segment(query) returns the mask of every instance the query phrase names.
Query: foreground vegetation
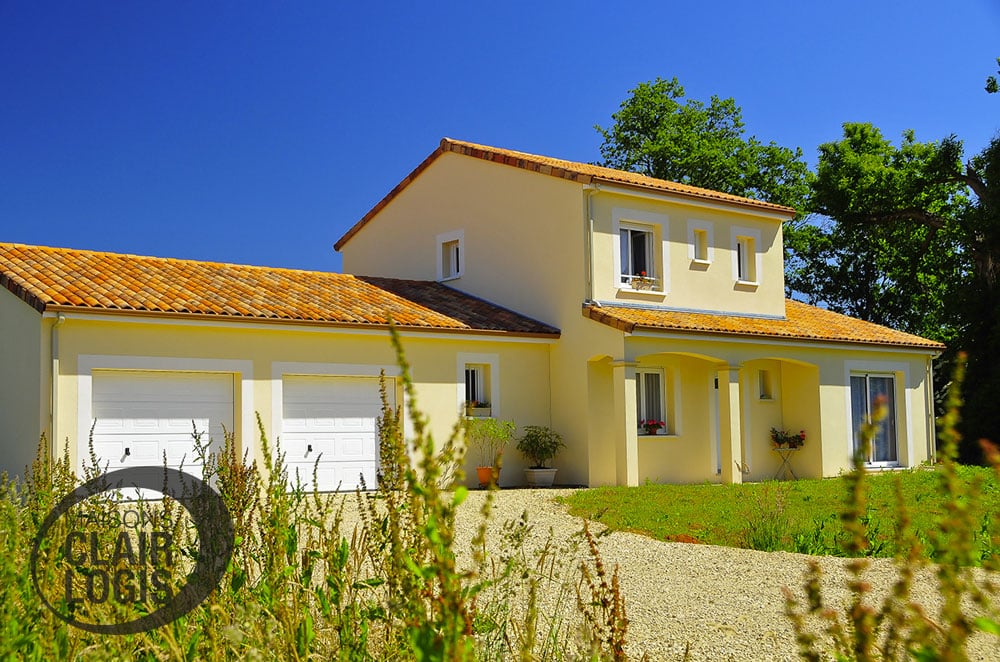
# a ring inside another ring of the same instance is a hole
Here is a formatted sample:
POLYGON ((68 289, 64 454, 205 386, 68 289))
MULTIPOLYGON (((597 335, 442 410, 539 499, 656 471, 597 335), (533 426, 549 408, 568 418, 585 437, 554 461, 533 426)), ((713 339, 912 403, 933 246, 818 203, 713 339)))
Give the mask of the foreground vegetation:
MULTIPOLYGON (((407 368, 396 339, 414 438, 405 446, 398 413, 385 406, 379 426, 382 470, 377 491, 356 495, 358 522, 348 523, 343 498, 307 492, 289 483, 281 452, 262 438, 263 462, 249 464, 235 453, 231 438, 219 455, 205 454, 205 476, 217 486, 233 518, 235 550, 221 581, 205 601, 160 628, 132 634, 98 634, 66 624, 41 602, 40 591, 59 612, 90 622, 131 621, 149 610, 124 598, 72 602, 101 570, 85 569, 65 530, 41 545, 35 585, 29 561, 37 530, 54 506, 79 483, 66 457, 49 458, 45 441, 25 484, 0 479, 0 659, 161 660, 505 660, 626 660, 628 619, 616 569, 603 564, 598 543, 585 525, 576 540, 551 540, 537 549, 526 545, 531 526, 525 517, 503 525, 499 540, 488 546, 485 534, 494 492, 488 493, 471 547, 459 550, 455 514, 468 494, 462 486, 460 429, 441 446, 435 446, 415 402, 407 368)), ((659 487, 581 492, 571 502, 609 505, 593 515, 618 526, 676 538, 696 532, 699 540, 778 548, 787 544, 810 551, 848 556, 848 603, 829 603, 821 590, 819 564, 809 564, 801 591, 785 593, 787 624, 804 659, 871 660, 879 659, 964 660, 967 637, 979 630, 1000 637, 994 574, 973 573, 973 564, 995 572, 1000 564, 995 477, 956 465, 956 394, 942 428, 942 463, 937 470, 874 478, 865 475, 860 449, 852 472, 837 481, 805 481, 791 485, 659 487), (895 553, 899 575, 888 597, 877 603, 865 578, 870 556, 895 553), (914 576, 927 557, 934 560, 942 608, 933 613, 909 598, 914 576)), ((187 558, 186 569, 202 554, 175 503, 166 498, 154 513, 175 532, 174 558, 187 558)), ((120 506, 106 497, 87 505, 104 516, 120 506)), ((118 571, 126 559, 106 556, 99 566, 118 571)), ((103 534, 105 543, 121 533, 113 522, 103 534)), ((1000 467, 997 449, 986 445, 987 456, 1000 467)), ((870 442, 874 422, 861 435, 870 442)), ((91 465, 84 480, 99 472, 91 465)))
MULTIPOLYGON (((839 515, 844 505, 844 484, 841 478, 732 485, 671 485, 649 484, 634 488, 608 487, 580 491, 564 499, 573 515, 594 519, 615 530, 637 532, 660 540, 701 543, 755 549, 762 551, 788 551, 819 555, 846 556, 844 545, 848 534, 839 515)), ((874 557, 891 557, 908 551, 896 547, 895 534, 901 523, 896 505, 897 480, 917 538, 927 542, 948 508, 948 496, 940 491, 940 469, 928 468, 872 475, 868 481, 870 493, 865 514, 871 544, 866 553, 874 557)), ((976 484, 982 485, 982 501, 976 506, 977 529, 972 532, 980 560, 1000 553, 989 534, 991 523, 1000 511, 1000 478, 991 468, 958 466, 955 474, 966 492, 976 484)), ((930 556, 933 549, 925 544, 924 553, 930 556)))
MULTIPOLYGON (((38 528, 61 498, 80 483, 66 456, 51 458, 43 438, 38 458, 24 484, 0 479, 0 660, 321 660, 623 659, 627 621, 615 570, 602 564, 596 542, 584 528, 576 540, 551 541, 537 552, 524 547, 532 525, 526 517, 504 524, 498 545, 487 546, 486 529, 492 498, 486 498, 471 548, 459 549, 455 524, 457 511, 467 495, 460 470, 464 460, 459 429, 443 445, 436 445, 416 404, 404 358, 399 350, 414 437, 404 446, 399 414, 385 406, 379 423, 381 470, 378 490, 345 497, 357 502, 347 509, 344 497, 310 493, 290 483, 281 452, 262 437, 263 463, 248 463, 235 452, 232 438, 218 455, 203 452, 206 479, 217 486, 232 516, 236 547, 222 580, 203 603, 162 627, 134 634, 96 634, 67 624, 41 603, 40 591, 61 614, 89 623, 127 623, 152 609, 114 597, 91 602, 60 597, 86 595, 94 576, 129 568, 126 558, 96 561, 85 542, 70 546, 67 527, 54 527, 39 551, 38 584, 33 583, 29 560, 38 528)), ((177 534, 170 552, 179 567, 189 570, 200 551, 189 527, 171 524, 177 534)), ((72 523, 106 521, 120 506, 108 494, 90 499, 72 523)), ((158 523, 183 521, 176 501, 165 499, 163 504, 142 504, 158 523)), ((98 534, 106 551, 122 527, 113 523, 98 534)), ((178 593, 186 571, 166 582, 178 593)), ((92 460, 84 480, 100 473, 92 460)))

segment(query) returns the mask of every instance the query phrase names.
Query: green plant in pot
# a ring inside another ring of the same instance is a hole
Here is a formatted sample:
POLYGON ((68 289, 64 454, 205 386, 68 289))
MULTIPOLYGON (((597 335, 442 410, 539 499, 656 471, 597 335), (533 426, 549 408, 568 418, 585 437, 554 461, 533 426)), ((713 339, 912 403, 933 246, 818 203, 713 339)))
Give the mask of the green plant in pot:
POLYGON ((516 448, 527 461, 529 465, 525 470, 526 483, 531 487, 551 487, 557 470, 547 465, 564 446, 561 435, 546 426, 525 426, 523 434, 517 444, 516 448))
POLYGON ((503 452, 509 442, 513 439, 516 427, 513 421, 502 421, 492 418, 471 418, 464 422, 465 435, 468 449, 477 457, 477 476, 480 487, 486 487, 493 483, 499 483, 500 466, 503 452))

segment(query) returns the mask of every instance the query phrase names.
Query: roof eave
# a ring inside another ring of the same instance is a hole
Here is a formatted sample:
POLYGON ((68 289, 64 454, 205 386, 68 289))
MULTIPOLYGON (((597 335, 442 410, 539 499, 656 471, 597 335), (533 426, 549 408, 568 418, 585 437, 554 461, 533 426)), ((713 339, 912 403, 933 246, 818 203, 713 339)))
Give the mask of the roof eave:
POLYGON ((927 345, 919 344, 876 342, 843 338, 834 338, 826 339, 801 336, 773 335, 713 330, 661 327, 628 322, 608 313, 604 313, 600 308, 593 306, 585 306, 583 310, 584 316, 625 333, 632 334, 641 331, 656 334, 677 334, 693 336, 709 336, 721 338, 736 338, 785 341, 791 342, 824 345, 837 344, 878 348, 910 350, 915 352, 937 356, 947 348, 943 344, 927 345))
MULTIPOLYGON (((44 312, 59 313, 82 313, 113 317, 136 317, 149 319, 210 321, 235 323, 246 322, 282 325, 308 326, 351 329, 390 329, 390 324, 386 322, 349 322, 296 318, 283 318, 241 315, 159 311, 136 309, 117 309, 59 304, 51 304, 46 307, 44 312)), ((395 327, 402 330, 445 334, 550 339, 558 339, 561 335, 561 330, 552 333, 451 327, 394 323, 395 327)))

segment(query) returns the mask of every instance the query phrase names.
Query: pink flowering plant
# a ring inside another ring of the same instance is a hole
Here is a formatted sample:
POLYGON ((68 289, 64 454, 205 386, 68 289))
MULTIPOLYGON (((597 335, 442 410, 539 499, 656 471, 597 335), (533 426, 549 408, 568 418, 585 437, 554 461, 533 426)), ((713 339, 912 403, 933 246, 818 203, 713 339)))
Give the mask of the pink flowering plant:
POLYGON ((653 435, 657 434, 658 430, 665 427, 665 422, 661 420, 649 419, 639 420, 639 425, 644 431, 646 435, 653 435))
POLYGON ((806 437, 805 431, 801 430, 797 433, 793 433, 777 429, 772 427, 770 431, 771 440, 775 448, 799 448, 804 444, 806 437))

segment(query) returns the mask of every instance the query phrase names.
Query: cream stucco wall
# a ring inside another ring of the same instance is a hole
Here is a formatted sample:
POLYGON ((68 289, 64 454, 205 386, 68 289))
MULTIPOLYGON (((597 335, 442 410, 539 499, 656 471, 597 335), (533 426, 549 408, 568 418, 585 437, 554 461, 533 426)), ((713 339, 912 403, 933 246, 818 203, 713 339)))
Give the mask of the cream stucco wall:
POLYGON ((601 190, 592 196, 592 212, 594 220, 594 287, 593 298, 597 300, 659 305, 674 308, 778 316, 784 316, 784 292, 781 217, 768 214, 755 214, 739 208, 695 203, 677 199, 659 200, 601 190), (657 290, 639 292, 620 284, 619 229, 623 223, 653 230, 657 245, 654 255, 654 273, 661 281, 657 290), (735 241, 737 236, 754 236, 757 254, 757 285, 738 283, 735 264, 735 241), (695 260, 691 240, 695 228, 705 230, 708 236, 708 261, 695 260))
POLYGON ((805 429, 808 442, 793 458, 793 468, 799 477, 833 476, 849 469, 852 444, 850 409, 850 375, 865 372, 894 376, 897 402, 896 418, 900 465, 914 466, 930 458, 934 444, 927 399, 928 357, 911 352, 873 349, 860 346, 713 340, 679 336, 655 337, 651 334, 629 338, 625 355, 639 365, 662 365, 683 373, 677 406, 682 419, 675 437, 638 438, 640 480, 675 482, 696 482, 717 480, 706 467, 717 457, 710 452, 715 443, 713 396, 706 384, 721 366, 737 366, 739 379, 744 480, 765 480, 773 477, 780 460, 770 447, 769 430, 773 427, 794 432, 805 429), (761 400, 757 371, 766 369, 772 377, 773 398, 761 400))
POLYGON ((0 472, 7 472, 10 476, 21 475, 34 458, 41 434, 47 430, 49 395, 46 374, 50 372, 48 334, 44 332, 42 315, 6 289, 0 287, 0 379, 0 472))
POLYGON ((602 184, 591 186, 447 152, 429 166, 343 246, 345 272, 405 278, 436 279, 440 237, 462 237, 464 272, 447 284, 559 327, 562 336, 548 351, 552 426, 565 437, 568 447, 556 461, 560 482, 597 485, 645 480, 696 481, 725 479, 735 470, 719 457, 732 457, 736 472, 750 481, 771 478, 780 463, 769 442, 769 428, 805 429, 810 440, 794 460, 800 476, 831 476, 847 468, 850 451, 849 380, 850 371, 874 368, 897 376, 900 460, 911 466, 930 456, 927 354, 848 345, 748 341, 736 338, 677 336, 653 333, 630 335, 582 317, 581 306, 586 300, 774 317, 784 316, 782 215, 602 184), (675 365, 680 377, 681 426, 672 437, 648 439, 628 431, 635 419, 635 366, 644 362, 675 365), (632 222, 654 229, 662 292, 642 292, 620 287, 618 226, 632 222), (738 235, 755 238, 756 284, 737 283, 735 245, 738 235), (738 398, 738 413, 720 423, 713 382, 725 370, 726 403, 738 398), (691 241, 695 228, 708 234, 709 260, 696 260, 691 241), (776 395, 769 400, 758 397, 757 370, 769 371, 776 395), (717 447, 720 428, 730 434, 737 422, 741 437, 734 446, 717 447))
MULTIPOLYGON (((251 457, 260 457, 254 413, 259 413, 266 434, 273 442, 275 429, 280 419, 280 396, 275 396, 282 373, 374 376, 383 367, 390 376, 399 373, 387 332, 256 324, 221 324, 183 320, 128 322, 109 316, 105 319, 83 318, 70 314, 61 329, 61 357, 58 419, 61 435, 70 439, 69 449, 74 466, 79 460, 76 452, 87 421, 81 422, 81 383, 91 371, 103 368, 127 368, 232 372, 236 375, 235 433, 243 448, 251 448, 251 457)), ((459 417, 463 395, 456 378, 463 369, 462 357, 488 357, 496 365, 499 391, 494 394, 494 416, 515 421, 519 428, 529 424, 549 425, 549 341, 531 339, 509 340, 441 334, 406 333, 402 343, 412 370, 419 408, 429 417, 432 432, 439 445, 447 439, 459 417)), ((520 460, 508 453, 503 484, 521 484, 520 460)), ((468 484, 475 484, 474 457, 467 461, 468 484)), ((397 403, 403 402, 397 381, 397 403)))

